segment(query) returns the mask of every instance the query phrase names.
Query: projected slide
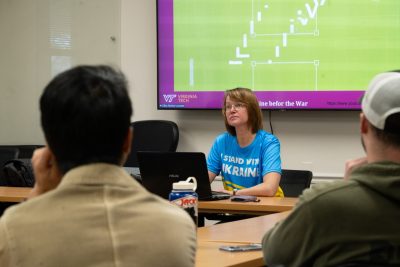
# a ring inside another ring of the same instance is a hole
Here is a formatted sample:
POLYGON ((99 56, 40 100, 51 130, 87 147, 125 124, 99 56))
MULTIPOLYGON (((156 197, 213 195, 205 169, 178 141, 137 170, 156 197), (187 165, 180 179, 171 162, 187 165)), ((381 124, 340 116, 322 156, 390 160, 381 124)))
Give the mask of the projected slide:
POLYGON ((261 107, 270 109, 359 109, 359 99, 373 75, 380 72, 400 68, 400 1, 392 0, 219 0, 198 0, 194 1, 182 0, 158 0, 158 10, 165 13, 158 15, 159 89, 159 108, 221 108, 223 90, 238 87, 246 87, 256 91, 261 107))

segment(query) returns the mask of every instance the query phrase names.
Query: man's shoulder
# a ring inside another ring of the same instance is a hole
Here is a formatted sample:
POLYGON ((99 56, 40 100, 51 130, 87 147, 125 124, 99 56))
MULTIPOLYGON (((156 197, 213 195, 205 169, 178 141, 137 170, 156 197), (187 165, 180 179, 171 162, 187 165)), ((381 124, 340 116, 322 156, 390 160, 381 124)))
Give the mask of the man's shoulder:
POLYGON ((356 181, 348 180, 339 180, 335 181, 323 182, 314 185, 310 188, 304 191, 300 198, 302 202, 314 203, 330 199, 340 199, 349 195, 353 191, 358 190, 358 184, 356 181))

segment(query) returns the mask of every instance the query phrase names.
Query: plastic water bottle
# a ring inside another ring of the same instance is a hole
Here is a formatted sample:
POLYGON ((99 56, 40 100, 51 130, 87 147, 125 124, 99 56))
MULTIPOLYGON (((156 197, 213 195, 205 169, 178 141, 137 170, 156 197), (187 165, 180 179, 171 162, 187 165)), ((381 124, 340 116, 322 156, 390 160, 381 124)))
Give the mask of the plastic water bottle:
POLYGON ((184 209, 192 218, 196 226, 198 222, 198 195, 195 191, 197 187, 197 182, 195 177, 190 177, 185 181, 180 181, 176 183, 173 183, 173 188, 169 196, 169 201, 174 204, 184 209))

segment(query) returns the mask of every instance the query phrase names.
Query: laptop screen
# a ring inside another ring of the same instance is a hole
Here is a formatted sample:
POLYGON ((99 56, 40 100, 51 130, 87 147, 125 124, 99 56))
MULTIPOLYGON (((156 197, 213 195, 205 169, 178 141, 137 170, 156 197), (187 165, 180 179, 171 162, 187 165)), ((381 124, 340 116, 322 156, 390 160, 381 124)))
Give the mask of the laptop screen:
POLYGON ((172 183, 185 180, 190 176, 196 177, 197 183, 197 192, 199 196, 199 199, 211 199, 212 195, 204 153, 198 152, 137 152, 137 153, 141 177, 143 186, 149 191, 162 197, 167 200, 172 189, 172 183))

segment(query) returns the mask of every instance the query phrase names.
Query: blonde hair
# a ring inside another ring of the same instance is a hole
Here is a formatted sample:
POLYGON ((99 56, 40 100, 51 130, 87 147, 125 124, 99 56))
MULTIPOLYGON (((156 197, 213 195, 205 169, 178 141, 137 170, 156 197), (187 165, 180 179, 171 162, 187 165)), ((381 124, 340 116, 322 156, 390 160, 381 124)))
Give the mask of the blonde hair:
POLYGON ((224 95, 224 103, 222 111, 224 118, 225 126, 227 130, 231 135, 236 136, 236 132, 235 127, 229 125, 226 116, 226 101, 227 97, 234 101, 240 102, 244 104, 247 110, 248 116, 248 126, 251 130, 252 133, 257 133, 258 130, 263 129, 263 124, 262 113, 256 96, 250 89, 244 88, 235 88, 226 91, 224 95))

